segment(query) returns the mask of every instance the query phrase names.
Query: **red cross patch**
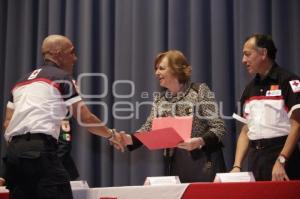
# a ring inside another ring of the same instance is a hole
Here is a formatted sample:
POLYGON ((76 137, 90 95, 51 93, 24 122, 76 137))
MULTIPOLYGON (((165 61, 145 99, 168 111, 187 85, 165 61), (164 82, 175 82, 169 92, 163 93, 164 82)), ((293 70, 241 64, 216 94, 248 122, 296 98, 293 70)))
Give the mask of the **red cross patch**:
POLYGON ((296 93, 300 92, 300 81, 298 80, 293 80, 289 81, 291 87, 294 93, 296 93))

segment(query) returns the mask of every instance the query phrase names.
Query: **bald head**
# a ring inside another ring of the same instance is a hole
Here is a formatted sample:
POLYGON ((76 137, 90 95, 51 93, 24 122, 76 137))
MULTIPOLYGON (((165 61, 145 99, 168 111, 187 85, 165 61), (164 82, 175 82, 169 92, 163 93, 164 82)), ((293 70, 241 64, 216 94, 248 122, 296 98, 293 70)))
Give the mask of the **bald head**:
POLYGON ((72 44, 72 43, 67 37, 60 35, 50 35, 44 39, 42 46, 42 51, 43 55, 45 55, 50 52, 50 53, 57 52, 64 50, 67 44, 72 44))
POLYGON ((73 66, 77 58, 75 55, 74 51, 74 47, 71 41, 67 37, 60 35, 49 35, 49 36, 45 38, 42 44, 42 52, 45 61, 49 61, 53 62, 58 66, 63 69, 67 71, 72 72, 73 66))

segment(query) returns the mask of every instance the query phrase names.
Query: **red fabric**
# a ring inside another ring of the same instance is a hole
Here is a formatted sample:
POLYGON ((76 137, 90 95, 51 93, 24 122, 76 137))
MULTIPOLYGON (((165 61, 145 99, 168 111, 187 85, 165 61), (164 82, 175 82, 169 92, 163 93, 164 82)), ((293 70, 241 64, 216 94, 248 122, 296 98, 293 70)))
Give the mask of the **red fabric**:
POLYGON ((9 199, 9 193, 8 192, 6 193, 2 193, 1 191, 0 195, 0 199, 9 199))
POLYGON ((199 199, 201 198, 218 199, 224 198, 229 199, 274 199, 300 199, 300 181, 289 181, 287 182, 261 182, 239 183, 193 183, 189 185, 183 195, 182 199, 199 199))

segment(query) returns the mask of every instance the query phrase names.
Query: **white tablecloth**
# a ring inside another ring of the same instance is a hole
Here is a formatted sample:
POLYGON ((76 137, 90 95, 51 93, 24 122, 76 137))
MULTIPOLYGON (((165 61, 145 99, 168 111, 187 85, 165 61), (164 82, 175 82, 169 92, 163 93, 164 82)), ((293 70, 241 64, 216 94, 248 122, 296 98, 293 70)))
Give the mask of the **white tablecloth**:
MULTIPOLYGON (((173 185, 163 185, 141 186, 135 186, 113 187, 95 188, 91 188, 73 187, 72 190, 74 199, 100 199, 100 197, 114 197, 118 199, 180 199, 189 184, 177 184, 173 185)), ((8 192, 8 190, 4 187, 0 187, 0 192, 8 192)))
POLYGON ((89 192, 88 193, 88 199, 98 199, 101 197, 115 197, 118 199, 180 199, 185 190, 189 184, 176 184, 174 185, 163 185, 141 186, 131 186, 117 187, 95 188, 90 188, 89 192))

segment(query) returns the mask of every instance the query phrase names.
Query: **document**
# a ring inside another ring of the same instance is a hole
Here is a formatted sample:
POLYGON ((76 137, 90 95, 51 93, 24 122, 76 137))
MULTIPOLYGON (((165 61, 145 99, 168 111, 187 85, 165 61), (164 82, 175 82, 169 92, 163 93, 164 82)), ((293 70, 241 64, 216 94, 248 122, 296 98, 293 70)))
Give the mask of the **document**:
POLYGON ((192 124, 193 117, 191 116, 183 116, 179 117, 166 117, 154 118, 152 124, 152 130, 154 130, 171 127, 175 129, 175 130, 185 141, 191 138, 192 124))
POLYGON ((155 118, 152 123, 152 131, 148 132, 143 132, 135 133, 134 136, 142 142, 148 149, 152 150, 168 148, 172 148, 176 147, 178 143, 188 140, 191 136, 192 126, 192 116, 186 116, 182 117, 169 117, 155 118))
POLYGON ((244 118, 240 116, 235 113, 233 113, 232 117, 238 121, 243 123, 246 124, 247 124, 247 120, 244 118))
POLYGON ((177 146, 177 144, 183 141, 183 138, 172 128, 161 128, 163 129, 159 129, 148 132, 139 132, 134 134, 134 136, 138 139, 150 150, 162 149, 167 148, 172 148, 177 146))

